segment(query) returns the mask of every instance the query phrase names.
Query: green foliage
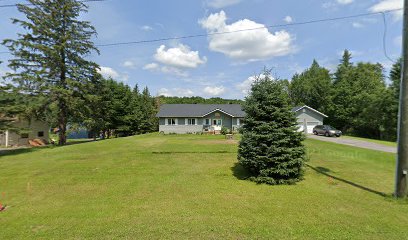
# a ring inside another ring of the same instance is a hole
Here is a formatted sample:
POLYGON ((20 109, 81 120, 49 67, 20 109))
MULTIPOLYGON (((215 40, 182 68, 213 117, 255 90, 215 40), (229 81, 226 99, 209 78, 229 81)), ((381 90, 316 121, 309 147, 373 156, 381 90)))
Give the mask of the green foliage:
POLYGON ((96 72, 97 65, 84 58, 94 51, 97 51, 91 39, 95 36, 96 32, 89 22, 79 20, 82 14, 87 11, 86 5, 80 1, 72 0, 51 0, 47 1, 35 0, 29 0, 27 4, 17 4, 18 10, 26 17, 22 19, 13 19, 13 23, 25 28, 23 33, 18 34, 17 39, 6 39, 3 43, 15 57, 9 61, 9 67, 14 71, 6 76, 13 81, 19 92, 29 95, 36 96, 37 106, 44 115, 53 116, 59 128, 59 144, 63 146, 66 142, 66 131, 67 123, 81 117, 86 96, 93 88, 93 77, 96 72))
POLYGON ((231 132, 231 130, 224 126, 222 126, 220 133, 223 135, 230 134, 231 132))
POLYGON ((211 98, 207 99, 200 97, 177 97, 159 96, 158 98, 160 103, 163 104, 240 104, 244 101, 241 100, 235 99, 223 99, 218 97, 216 98, 211 98))
POLYGON ((98 85, 94 90, 94 95, 90 96, 88 105, 93 107, 89 109, 85 119, 84 124, 95 136, 101 134, 102 138, 109 137, 113 135, 117 137, 146 133, 156 131, 158 123, 155 116, 156 112, 155 99, 151 96, 147 87, 140 94, 137 84, 133 90, 127 85, 121 82, 118 82, 112 79, 105 80, 98 74, 98 85))
POLYGON ((346 49, 342 60, 336 71, 333 86, 333 94, 332 103, 327 114, 331 117, 328 122, 338 128, 345 132, 359 136, 366 137, 384 139, 390 139, 392 134, 389 129, 389 111, 388 109, 390 104, 389 97, 389 92, 386 87, 383 73, 383 69, 380 64, 364 63, 360 62, 355 65, 351 63, 351 55, 346 49))
POLYGON ((307 105, 317 110, 325 113, 330 105, 331 87, 331 77, 328 70, 322 67, 321 68, 315 59, 310 68, 306 70, 300 74, 295 74, 292 79, 291 83, 289 86, 289 92, 292 102, 295 106, 302 105, 307 105))
POLYGON ((24 111, 24 107, 22 104, 22 97, 18 94, 12 91, 12 86, 8 85, 4 86, 0 86, 0 131, 11 129, 9 130, 17 130, 12 125, 13 120, 20 114, 24 111))
POLYGON ((249 179, 258 183, 277 184, 293 184, 299 181, 303 178, 303 170, 305 158, 305 149, 301 142, 304 140, 303 134, 296 131, 297 127, 296 118, 289 103, 289 97, 281 81, 272 79, 268 70, 263 73, 265 78, 258 77, 252 86, 250 94, 246 98, 242 108, 246 112, 245 123, 241 128, 242 136, 238 151, 238 159, 241 165, 251 173, 251 177, 249 179))

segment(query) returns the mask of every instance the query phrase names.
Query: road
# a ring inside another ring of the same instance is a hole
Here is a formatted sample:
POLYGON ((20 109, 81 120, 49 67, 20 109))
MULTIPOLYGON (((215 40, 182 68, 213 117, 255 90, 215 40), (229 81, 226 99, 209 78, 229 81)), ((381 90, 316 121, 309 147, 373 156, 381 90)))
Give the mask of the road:
POLYGON ((388 146, 376 143, 361 140, 351 139, 339 137, 340 138, 334 137, 329 137, 312 135, 308 135, 308 138, 315 139, 323 141, 336 143, 346 145, 357 147, 374 150, 392 153, 396 153, 397 152, 397 148, 396 147, 388 146))

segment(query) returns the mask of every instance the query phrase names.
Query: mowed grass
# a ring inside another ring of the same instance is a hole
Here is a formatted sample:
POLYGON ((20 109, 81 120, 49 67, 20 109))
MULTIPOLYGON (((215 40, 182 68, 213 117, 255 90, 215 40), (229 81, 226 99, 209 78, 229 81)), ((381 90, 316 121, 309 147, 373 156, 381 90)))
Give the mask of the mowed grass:
POLYGON ((0 239, 206 239, 407 239, 406 229, 408 225, 408 205, 406 201, 397 201, 392 198, 395 158, 393 154, 379 152, 307 139, 309 162, 304 181, 292 186, 274 186, 260 185, 244 180, 246 173, 236 162, 237 144, 217 136, 176 135, 164 136, 150 134, 140 136, 85 143, 62 147, 23 150, 0 156, 0 201, 10 206, 6 211, 0 213, 0 239))

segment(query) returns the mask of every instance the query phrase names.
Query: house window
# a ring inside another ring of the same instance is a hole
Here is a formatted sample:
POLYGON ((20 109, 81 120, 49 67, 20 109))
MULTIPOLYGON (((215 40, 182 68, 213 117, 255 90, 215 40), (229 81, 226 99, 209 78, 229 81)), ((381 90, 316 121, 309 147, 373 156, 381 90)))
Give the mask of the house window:
POLYGON ((41 131, 37 133, 37 136, 40 137, 44 137, 44 133, 45 132, 41 131))
POLYGON ((29 134, 28 133, 24 133, 19 136, 22 138, 29 138, 29 134))
POLYGON ((196 119, 187 119, 188 126, 189 125, 196 125, 196 119))
POLYGON ((211 120, 209 119, 205 119, 205 125, 210 125, 211 120))
POLYGON ((171 118, 167 119, 167 125, 176 125, 176 119, 174 118, 171 118))

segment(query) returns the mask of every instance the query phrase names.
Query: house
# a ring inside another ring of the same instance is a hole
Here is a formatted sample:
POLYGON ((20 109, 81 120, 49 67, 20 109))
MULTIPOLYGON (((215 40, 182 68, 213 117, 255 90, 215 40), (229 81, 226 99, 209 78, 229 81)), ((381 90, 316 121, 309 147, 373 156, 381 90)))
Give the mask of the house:
POLYGON ((156 116, 159 118, 159 132, 168 133, 193 133, 210 131, 217 132, 221 131, 222 126, 235 131, 242 125, 245 114, 242 110, 240 104, 163 104, 156 116))
MULTIPOLYGON (((159 131, 166 134, 171 133, 175 133, 180 134, 184 133, 211 132, 219 132, 223 126, 236 132, 243 125, 244 121, 245 113, 242 109, 240 104, 163 104, 156 116, 159 118, 159 131)), ((304 131, 311 134, 314 126, 323 124, 323 119, 327 116, 308 106, 300 106, 292 109, 298 119, 299 131, 304 131)))
POLYGON ((22 146, 29 145, 29 140, 39 139, 45 142, 49 142, 49 132, 50 128, 49 124, 43 121, 35 120, 28 121, 26 120, 15 120, 12 124, 13 127, 22 129, 27 130, 20 134, 10 130, 5 130, 7 131, 0 132, 0 146, 4 146, 8 147, 13 146, 22 146))
POLYGON ((299 131, 303 131, 308 134, 312 134, 313 132, 313 128, 318 125, 322 125, 323 123, 324 118, 328 117, 328 116, 308 106, 305 105, 303 106, 294 107, 292 110, 296 115, 299 128, 299 131))

